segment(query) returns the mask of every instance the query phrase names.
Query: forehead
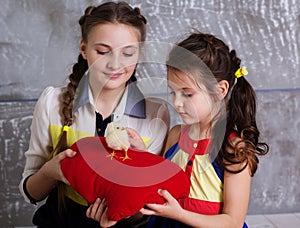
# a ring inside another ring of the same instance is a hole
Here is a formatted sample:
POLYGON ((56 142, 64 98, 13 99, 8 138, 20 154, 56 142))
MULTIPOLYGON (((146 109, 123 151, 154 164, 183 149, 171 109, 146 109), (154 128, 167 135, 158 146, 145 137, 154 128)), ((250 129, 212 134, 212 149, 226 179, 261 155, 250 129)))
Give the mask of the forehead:
POLYGON ((168 69, 167 75, 168 79, 168 84, 171 88, 175 87, 178 88, 191 88, 195 89, 198 88, 197 84, 193 78, 191 76, 184 72, 177 70, 172 69, 168 69))
POLYGON ((98 44, 103 44, 113 49, 129 45, 138 46, 138 44, 140 37, 139 31, 135 28, 131 26, 123 24, 117 23, 107 23, 105 24, 100 24, 95 26, 90 32, 88 36, 88 43, 93 45, 98 44))

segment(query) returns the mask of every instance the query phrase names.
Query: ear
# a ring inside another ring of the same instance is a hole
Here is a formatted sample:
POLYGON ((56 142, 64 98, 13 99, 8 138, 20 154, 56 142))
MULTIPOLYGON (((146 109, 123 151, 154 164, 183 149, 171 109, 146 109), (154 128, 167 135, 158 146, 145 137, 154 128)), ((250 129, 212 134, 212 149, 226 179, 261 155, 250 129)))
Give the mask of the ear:
POLYGON ((222 80, 218 82, 217 86, 220 92, 220 99, 224 99, 228 92, 229 86, 229 85, 228 81, 224 80, 222 80))
POLYGON ((84 59, 88 59, 86 57, 86 44, 81 38, 80 43, 80 51, 84 59))

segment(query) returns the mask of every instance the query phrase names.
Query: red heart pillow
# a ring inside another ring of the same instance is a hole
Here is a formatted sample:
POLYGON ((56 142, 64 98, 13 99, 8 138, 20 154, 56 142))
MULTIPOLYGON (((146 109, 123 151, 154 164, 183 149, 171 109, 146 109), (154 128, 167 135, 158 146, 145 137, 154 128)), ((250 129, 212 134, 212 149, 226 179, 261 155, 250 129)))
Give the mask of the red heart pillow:
POLYGON ((71 149, 78 152, 74 158, 66 158, 61 163, 61 169, 75 191, 77 192, 90 203, 95 202, 96 198, 105 198, 108 208, 107 215, 110 220, 117 221, 121 219, 132 215, 138 212, 146 203, 164 203, 164 199, 157 193, 158 189, 166 189, 177 199, 183 198, 187 197, 189 193, 190 183, 184 171, 174 163, 160 156, 146 152, 130 149, 127 152, 129 159, 123 160, 124 151, 114 151, 107 146, 104 137, 88 137, 79 140, 71 146, 71 149))

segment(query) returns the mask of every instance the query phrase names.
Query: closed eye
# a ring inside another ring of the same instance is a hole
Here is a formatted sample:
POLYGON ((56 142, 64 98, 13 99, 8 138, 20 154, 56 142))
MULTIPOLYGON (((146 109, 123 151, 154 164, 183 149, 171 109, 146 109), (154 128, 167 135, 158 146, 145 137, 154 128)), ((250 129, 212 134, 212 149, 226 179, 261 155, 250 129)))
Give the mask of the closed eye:
POLYGON ((192 94, 190 93, 184 93, 183 91, 183 96, 186 97, 192 97, 192 94))
POLYGON ((101 55, 105 55, 110 53, 110 51, 97 51, 97 53, 101 55))
POLYGON ((131 57, 136 53, 124 53, 122 54, 126 57, 131 57))

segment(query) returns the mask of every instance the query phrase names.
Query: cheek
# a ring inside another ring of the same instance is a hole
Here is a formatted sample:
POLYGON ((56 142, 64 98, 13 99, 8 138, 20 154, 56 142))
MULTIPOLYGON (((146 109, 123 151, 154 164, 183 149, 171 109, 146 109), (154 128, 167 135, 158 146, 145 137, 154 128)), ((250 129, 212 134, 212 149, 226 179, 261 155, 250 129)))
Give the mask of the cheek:
POLYGON ((211 111, 212 106, 210 101, 203 96, 202 96, 195 99, 194 99, 190 102, 188 104, 190 108, 195 114, 195 115, 204 117, 208 115, 211 111))
POLYGON ((87 54, 87 60, 89 68, 95 68, 99 69, 104 66, 104 61, 105 61, 103 57, 98 55, 94 53, 91 53, 87 54))
POLYGON ((91 68, 94 68, 96 70, 103 70, 103 69, 105 65, 104 61, 102 60, 104 59, 99 58, 95 59, 96 60, 89 62, 92 64, 88 66, 91 68))
POLYGON ((125 68, 123 69, 126 69, 126 71, 133 71, 135 68, 137 63, 137 59, 136 58, 132 58, 128 59, 124 58, 126 59, 120 60, 121 65, 125 68))
POLYGON ((124 68, 127 74, 129 74, 131 76, 134 71, 136 67, 136 64, 132 64, 130 65, 124 67, 124 68))

